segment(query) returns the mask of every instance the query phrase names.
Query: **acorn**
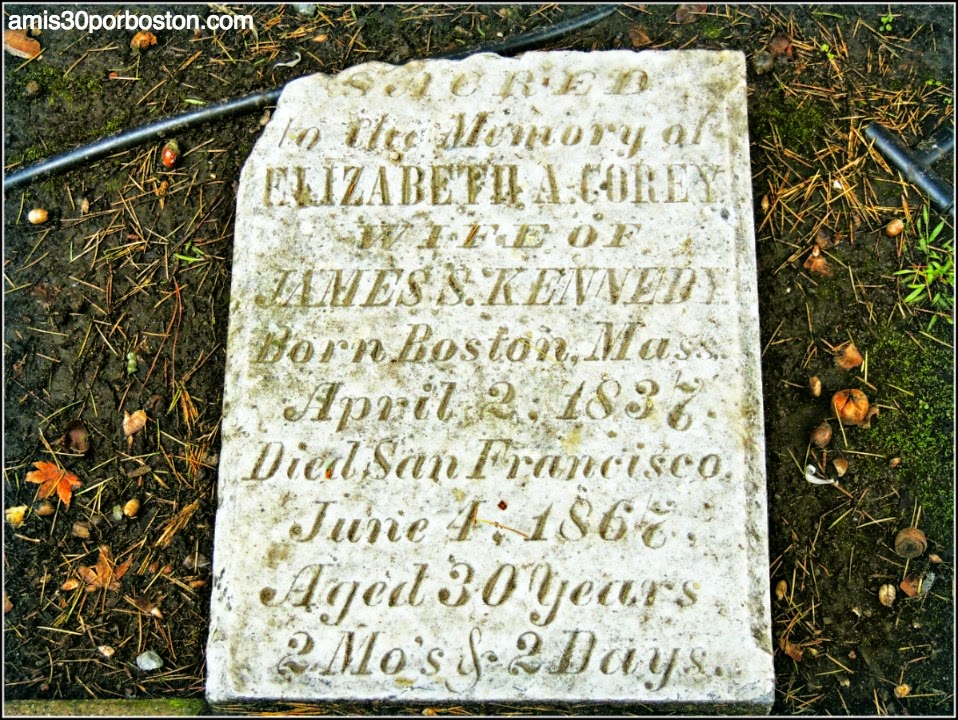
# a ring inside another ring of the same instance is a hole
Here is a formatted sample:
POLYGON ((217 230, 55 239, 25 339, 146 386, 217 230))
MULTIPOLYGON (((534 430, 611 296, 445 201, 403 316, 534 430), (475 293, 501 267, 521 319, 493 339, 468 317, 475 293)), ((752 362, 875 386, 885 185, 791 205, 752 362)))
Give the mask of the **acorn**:
POLYGON ((877 408, 871 408, 867 397, 862 391, 855 389, 843 389, 834 394, 831 402, 832 410, 836 418, 844 425, 870 427, 870 418, 878 413, 877 408))
POLYGON ((47 210, 43 208, 35 208, 29 211, 27 218, 30 223, 36 225, 45 223, 48 219, 49 215, 47 210))
POLYGON ((822 388, 822 384, 820 379, 816 376, 809 377, 809 389, 812 397, 817 398, 821 395, 822 388))
POLYGON ((821 450, 828 445, 832 437, 832 431, 828 422, 824 421, 814 428, 811 433, 810 437, 811 443, 821 450))
POLYGON ((920 529, 913 527, 908 527, 899 531, 895 538, 894 545, 895 553, 899 556, 908 559, 916 558, 924 554, 927 548, 927 540, 925 535, 920 529))
POLYGON ((895 237, 901 234, 904 228, 904 223, 901 219, 895 218, 888 223, 885 228, 885 234, 889 237, 895 237))
POLYGON ((883 584, 880 588, 878 594, 879 603, 887 607, 891 607, 895 601, 896 593, 897 592, 894 585, 890 584, 883 584))
POLYGON ((164 167, 171 169, 175 167, 178 163, 180 150, 177 141, 174 139, 167 142, 163 147, 161 153, 161 161, 164 167))

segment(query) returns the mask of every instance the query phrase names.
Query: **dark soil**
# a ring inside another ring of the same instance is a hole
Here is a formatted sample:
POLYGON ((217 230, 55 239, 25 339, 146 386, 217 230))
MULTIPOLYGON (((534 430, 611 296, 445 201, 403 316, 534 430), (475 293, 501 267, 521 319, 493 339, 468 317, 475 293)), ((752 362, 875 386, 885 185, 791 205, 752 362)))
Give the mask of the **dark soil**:
MULTIPOLYGON (((929 249, 920 249, 923 197, 868 147, 860 132, 878 120, 911 144, 954 120, 954 16, 952 6, 713 6, 676 22, 676 6, 635 5, 547 48, 580 50, 706 48, 743 50, 749 58, 749 107, 760 291, 777 695, 774 714, 951 714, 954 710, 953 277, 931 284, 944 298, 905 302, 911 277, 894 273, 954 255, 951 219, 929 249), (829 398, 841 388, 860 388, 881 411, 868 428, 837 426, 827 452, 808 445, 811 428, 830 418, 829 398), (897 531, 914 524, 928 536, 928 552, 908 563, 892 551, 897 531), (850 463, 840 487, 806 484, 802 469, 811 462, 834 478, 831 460, 839 455, 850 463), (879 586, 906 578, 922 578, 922 592, 885 607, 878 603, 879 586), (836 367, 833 356, 845 341, 854 341, 867 363, 850 371, 836 367), (803 267, 818 235, 833 273, 825 277, 803 267), (891 239, 882 230, 893 217, 906 221, 903 235, 891 239), (825 388, 816 399, 807 387, 814 374, 825 388)), ((265 120, 255 113, 178 134, 182 158, 172 171, 160 165, 161 142, 140 147, 6 194, 4 208, 4 508, 29 507, 21 527, 4 522, 5 680, 5 698, 193 697, 202 695, 235 196, 239 172, 265 120), (56 513, 41 517, 36 485, 24 481, 36 461, 58 462, 83 480, 68 509, 51 497, 56 513), (119 564, 132 561, 117 590, 61 589, 82 567, 95 565, 102 544, 119 564), (78 418, 89 433, 90 449, 82 454, 62 438, 78 418), (122 429, 124 414, 142 409, 150 421, 128 441, 122 429), (161 671, 143 672, 134 659, 152 649, 166 662, 161 671), (37 206, 50 211, 46 224, 30 225, 26 213, 37 206), (135 497, 142 507, 133 518, 114 511, 135 497)), ((44 31, 39 61, 4 57, 5 170, 11 170, 126 128, 276 85, 311 72, 333 73, 362 61, 398 62, 493 41, 587 11, 584 6, 325 6, 308 18, 285 6, 231 7, 256 20, 256 32, 158 32, 158 43, 139 54, 130 49, 131 31, 44 31), (299 56, 296 67, 275 67, 299 56)), ((209 15, 209 5, 151 7, 150 11, 209 15)), ((135 6, 90 6, 89 12, 147 11, 135 6)), ((7 17, 36 9, 8 4, 7 17)), ((936 168, 951 177, 949 157, 936 168)), ((931 229, 943 218, 931 211, 931 229)))

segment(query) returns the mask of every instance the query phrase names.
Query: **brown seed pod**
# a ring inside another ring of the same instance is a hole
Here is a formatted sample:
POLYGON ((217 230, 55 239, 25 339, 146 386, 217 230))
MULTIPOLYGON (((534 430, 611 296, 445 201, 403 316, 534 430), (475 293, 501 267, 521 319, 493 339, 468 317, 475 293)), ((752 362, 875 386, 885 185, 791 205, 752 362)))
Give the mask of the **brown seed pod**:
POLYGON ((838 477, 843 477, 846 473, 848 469, 849 464, 847 460, 843 457, 837 457, 832 460, 833 467, 835 468, 838 477))
POLYGON ((894 585, 890 584, 883 584, 879 589, 878 596, 879 602, 886 607, 891 607, 895 600, 897 591, 894 585))
POLYGON ((908 527, 899 531, 895 538, 894 545, 895 552, 898 556, 909 559, 916 558, 924 554, 927 548, 927 540, 925 535, 920 529, 913 527, 908 527))
POLYGON ((138 514, 140 507, 140 502, 137 498, 133 498, 124 504, 123 509, 123 514, 129 518, 134 518, 138 514))
POLYGON ((896 237, 901 234, 904 228, 904 223, 901 219, 895 218, 888 223, 885 228, 885 234, 889 237, 896 237))
POLYGON ((42 501, 34 510, 35 514, 42 517, 50 516, 55 513, 55 508, 53 504, 47 501, 42 501))
POLYGON ((35 225, 44 223, 48 220, 49 214, 47 210, 43 208, 35 208, 29 211, 27 218, 30 223, 35 225))
POLYGON ((812 397, 817 398, 821 395, 822 388, 822 384, 820 379, 816 376, 809 377, 809 389, 812 397))
POLYGON ((161 161, 164 167, 171 169, 175 167, 178 163, 180 150, 177 141, 174 139, 166 143, 162 149, 161 154, 161 161))
POLYGON ((836 418, 845 425, 858 425, 863 424, 868 416, 870 405, 867 397, 862 391, 855 389, 843 389, 834 394, 831 402, 832 410, 836 418))
POLYGON ((820 449, 822 449, 828 445, 832 437, 832 431, 828 421, 824 421, 811 431, 810 439, 813 445, 820 449))

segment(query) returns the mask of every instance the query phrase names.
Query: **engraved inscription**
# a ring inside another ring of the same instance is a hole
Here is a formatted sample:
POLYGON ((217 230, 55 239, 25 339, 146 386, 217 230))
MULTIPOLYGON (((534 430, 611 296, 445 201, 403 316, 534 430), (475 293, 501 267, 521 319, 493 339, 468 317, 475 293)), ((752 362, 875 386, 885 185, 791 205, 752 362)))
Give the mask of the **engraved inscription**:
POLYGON ((755 615, 767 606, 762 431, 743 58, 728 52, 616 53, 529 53, 512 60, 490 56, 392 66, 372 64, 291 82, 244 169, 238 197, 209 653, 209 693, 214 702, 241 699, 579 702, 599 698, 615 702, 767 707, 772 691, 768 618, 755 615))

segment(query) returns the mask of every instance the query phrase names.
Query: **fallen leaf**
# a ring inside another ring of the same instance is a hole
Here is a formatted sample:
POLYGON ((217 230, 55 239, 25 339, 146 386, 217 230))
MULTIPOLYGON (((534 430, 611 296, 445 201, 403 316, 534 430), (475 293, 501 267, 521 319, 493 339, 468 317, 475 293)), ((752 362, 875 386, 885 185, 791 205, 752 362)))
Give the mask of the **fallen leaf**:
POLYGON ((63 444, 80 454, 84 454, 90 449, 89 437, 89 433, 81 420, 74 420, 69 425, 62 439, 63 444))
POLYGON ((679 23, 684 24, 688 24, 693 22, 697 19, 697 15, 706 12, 707 8, 707 4, 680 4, 674 13, 674 20, 679 23))
POLYGON ((638 48, 651 44, 651 40, 645 30, 642 26, 635 26, 628 31, 629 38, 633 47, 638 48))
POLYGON ((7 508, 5 511, 5 515, 6 519, 15 530, 21 527, 25 519, 28 506, 24 505, 7 508))
POLYGON ((60 589, 64 591, 70 591, 76 589, 80 584, 79 580, 75 578, 69 578, 62 584, 60 589))
POLYGON ((4 50, 10 54, 20 58, 30 60, 39 55, 42 49, 38 41, 27 36, 25 30, 8 30, 4 32, 3 40, 4 50))
POLYGON ((148 419, 145 411, 141 409, 131 414, 124 411, 123 429, 125 437, 130 437, 144 427, 148 419))
POLYGON ((797 662, 801 661, 804 653, 801 647, 790 642, 786 637, 782 636, 779 644, 781 649, 792 659, 797 662))
POLYGON ((785 55, 790 58, 792 57, 792 41, 790 37, 783 34, 778 34, 768 43, 768 49, 772 54, 772 55, 777 57, 785 55))
POLYGON ((912 576, 906 576, 899 585, 900 589, 909 597, 915 597, 919 592, 919 582, 920 578, 912 576))
POLYGON ((821 250, 817 244, 812 249, 812 251, 804 263, 803 267, 810 272, 828 277, 832 275, 832 271, 830 266, 826 259, 821 254, 821 250))
POLYGON ((38 461, 33 464, 38 469, 27 474, 26 478, 28 482, 40 484, 41 486, 38 491, 38 497, 44 499, 52 495, 55 490, 62 502, 69 508, 73 489, 82 486, 82 482, 73 474, 56 466, 55 464, 43 461, 38 461))
POLYGON ((117 591, 120 586, 120 580, 132 564, 132 557, 120 566, 114 566, 110 550, 106 545, 100 545, 99 550, 99 557, 95 567, 81 566, 78 571, 79 576, 88 586, 84 589, 89 592, 102 588, 117 591))
POLYGON ((783 579, 778 582, 775 589, 776 597, 778 601, 783 601, 787 593, 787 582, 783 579))
POLYGON ((144 31, 138 31, 133 37, 130 44, 131 48, 135 50, 140 51, 147 49, 149 47, 157 44, 157 38, 153 33, 144 31))

